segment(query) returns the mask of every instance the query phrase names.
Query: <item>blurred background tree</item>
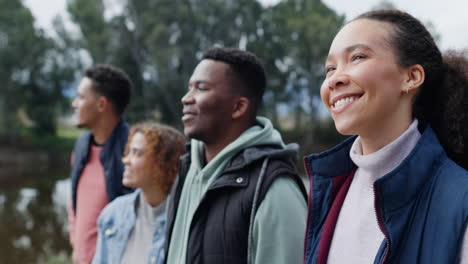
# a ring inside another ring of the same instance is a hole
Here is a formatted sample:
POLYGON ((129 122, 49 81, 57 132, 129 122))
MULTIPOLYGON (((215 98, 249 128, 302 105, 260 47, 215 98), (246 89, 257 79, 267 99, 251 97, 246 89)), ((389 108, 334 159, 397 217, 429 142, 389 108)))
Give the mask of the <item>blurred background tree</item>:
MULTIPOLYGON (((319 0, 284 0, 268 5, 255 0, 67 0, 67 10, 74 28, 66 27, 63 18, 57 17, 54 21, 54 32, 48 34, 34 26, 34 18, 21 1, 0 0, 0 80, 3 84, 0 88, 0 142, 16 142, 25 138, 56 135, 58 117, 70 116, 71 111, 70 102, 82 73, 85 68, 98 63, 110 63, 122 68, 132 77, 135 87, 132 100, 126 115, 130 123, 149 118, 180 127, 181 106, 180 99, 187 89, 187 82, 203 51, 212 46, 238 47, 256 53, 264 62, 267 70, 269 83, 261 113, 272 119, 274 123, 285 135, 287 141, 298 141, 305 152, 317 151, 340 140, 321 103, 319 89, 324 76, 323 63, 334 35, 345 21, 345 17, 339 15, 319 0)), ((391 2, 384 0, 372 8, 396 8, 391 2)), ((440 37, 429 20, 428 25, 438 40, 440 37)))
POLYGON ((18 1, 0 0, 1 9, 0 14, 0 80, 1 84, 0 89, 0 133, 2 142, 16 140, 26 130, 23 128, 29 129, 30 134, 41 136, 54 134, 56 130, 56 117, 62 110, 66 101, 63 91, 74 79, 74 74, 77 68, 67 56, 60 44, 47 36, 43 31, 34 27, 34 20, 29 10, 18 1))
MULTIPOLYGON (((323 63, 333 36, 344 21, 344 17, 338 15, 319 0, 289 0, 281 1, 274 5, 266 6, 255 0, 228 1, 224 0, 127 0, 115 1, 91 0, 68 0, 68 8, 72 21, 79 27, 79 33, 67 32, 61 28, 59 36, 72 47, 85 51, 90 59, 90 64, 109 63, 122 68, 129 73, 135 84, 134 96, 126 116, 132 122, 149 118, 153 118, 180 127, 181 106, 180 99, 187 89, 187 82, 203 51, 212 46, 236 47, 254 52, 264 61, 268 74, 269 84, 261 112, 272 119, 277 127, 288 132, 289 140, 300 141, 308 146, 318 141, 317 129, 320 119, 320 107, 319 90, 323 75, 323 63)), ((335 134, 333 128, 325 132, 335 134)), ((83 69, 77 68, 77 72, 83 69)))

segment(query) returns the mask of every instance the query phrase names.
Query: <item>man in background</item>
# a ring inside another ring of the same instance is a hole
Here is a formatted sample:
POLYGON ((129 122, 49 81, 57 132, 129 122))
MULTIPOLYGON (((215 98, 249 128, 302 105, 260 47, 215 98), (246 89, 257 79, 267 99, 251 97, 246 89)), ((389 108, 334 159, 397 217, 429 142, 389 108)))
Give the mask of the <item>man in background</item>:
POLYGON ((96 222, 101 210, 111 201, 119 196, 132 191, 122 185, 122 177, 124 166, 121 159, 128 136, 129 130, 128 124, 121 118, 129 102, 132 85, 130 80, 126 73, 119 69, 108 65, 98 65, 86 70, 77 90, 77 97, 72 101, 72 106, 75 110, 77 127, 89 129, 81 135, 76 142, 72 155, 71 179, 72 195, 69 209, 70 241, 73 248, 73 263, 78 264, 89 264, 94 256, 97 236, 96 222))

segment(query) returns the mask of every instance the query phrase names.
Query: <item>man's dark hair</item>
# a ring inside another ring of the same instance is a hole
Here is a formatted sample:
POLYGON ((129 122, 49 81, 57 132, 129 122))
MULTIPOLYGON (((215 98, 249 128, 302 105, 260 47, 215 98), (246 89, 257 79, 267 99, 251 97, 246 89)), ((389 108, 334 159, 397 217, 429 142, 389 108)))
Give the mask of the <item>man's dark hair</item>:
POLYGON ((227 74, 231 73, 239 85, 234 85, 235 88, 240 88, 236 91, 242 95, 250 99, 251 105, 250 114, 255 117, 259 108, 260 108, 262 101, 262 97, 267 84, 266 72, 260 59, 252 53, 234 48, 229 48, 215 47, 209 49, 204 52, 202 59, 207 59, 224 62, 229 65, 230 70, 227 74))
POLYGON ((124 111, 130 100, 131 95, 132 83, 130 79, 126 73, 122 70, 116 67, 108 65, 96 65, 96 66, 89 68, 85 71, 85 77, 90 78, 93 82, 93 87, 94 91, 107 98, 111 101, 114 110, 116 114, 121 115, 124 111))

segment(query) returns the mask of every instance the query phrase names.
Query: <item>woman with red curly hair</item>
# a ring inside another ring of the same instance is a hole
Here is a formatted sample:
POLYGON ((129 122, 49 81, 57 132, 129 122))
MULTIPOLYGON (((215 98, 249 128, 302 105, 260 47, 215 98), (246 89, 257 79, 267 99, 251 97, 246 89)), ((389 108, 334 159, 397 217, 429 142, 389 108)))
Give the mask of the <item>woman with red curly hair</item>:
POLYGON ((106 263, 162 263, 164 256, 163 244, 165 240, 166 218, 166 198, 176 177, 179 157, 184 153, 185 140, 183 135, 175 129, 168 126, 146 122, 132 127, 122 161, 125 166, 122 182, 126 187, 136 188, 136 192, 117 198, 105 208, 98 219, 98 239, 96 253, 93 260, 93 264, 106 263))

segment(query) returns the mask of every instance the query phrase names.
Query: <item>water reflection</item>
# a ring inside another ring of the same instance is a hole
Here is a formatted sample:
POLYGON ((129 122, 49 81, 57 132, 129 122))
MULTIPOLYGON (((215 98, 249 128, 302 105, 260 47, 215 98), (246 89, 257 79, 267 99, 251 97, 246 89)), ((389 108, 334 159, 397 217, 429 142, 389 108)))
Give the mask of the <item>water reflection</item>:
POLYGON ((0 217, 1 221, 0 230, 0 254, 2 263, 49 263, 51 259, 57 256, 69 256, 71 251, 68 241, 68 234, 66 206, 69 195, 70 184, 67 178, 68 171, 58 173, 47 173, 18 177, 14 181, 0 182, 0 217))

